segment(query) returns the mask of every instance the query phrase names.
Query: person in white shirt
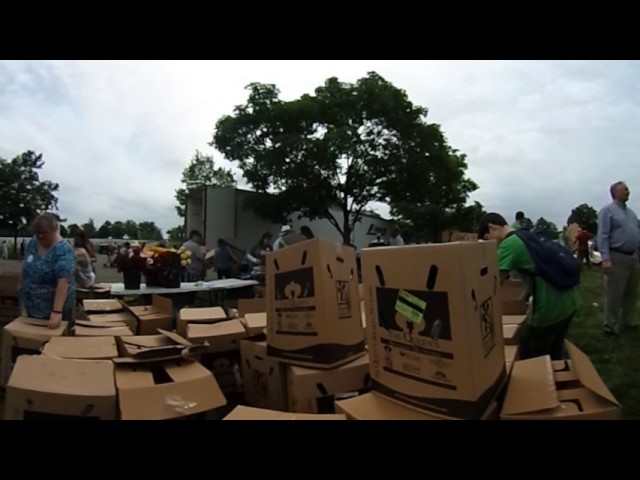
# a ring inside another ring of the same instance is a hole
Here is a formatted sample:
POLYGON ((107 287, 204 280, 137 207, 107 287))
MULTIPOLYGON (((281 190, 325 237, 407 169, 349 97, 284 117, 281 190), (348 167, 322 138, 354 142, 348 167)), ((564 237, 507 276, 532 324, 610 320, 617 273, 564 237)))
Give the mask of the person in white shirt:
POLYGON ((392 230, 391 235, 390 246, 403 246, 406 244, 405 243, 400 233, 400 231, 399 227, 395 226, 392 230))
POLYGON ((0 246, 0 258, 4 260, 8 259, 8 246, 6 240, 4 240, 0 246))

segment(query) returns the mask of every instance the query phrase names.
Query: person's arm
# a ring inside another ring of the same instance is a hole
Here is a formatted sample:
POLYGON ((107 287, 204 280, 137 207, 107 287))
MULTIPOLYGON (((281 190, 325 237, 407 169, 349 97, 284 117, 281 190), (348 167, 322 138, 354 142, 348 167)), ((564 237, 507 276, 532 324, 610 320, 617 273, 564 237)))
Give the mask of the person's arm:
POLYGON ((505 241, 498 247, 498 267, 500 274, 500 280, 502 285, 510 276, 510 272, 514 270, 518 270, 520 267, 518 244, 514 241, 505 241))
POLYGON ((57 283, 52 311, 49 320, 49 327, 54 329, 59 327, 62 320, 62 314, 67 298, 71 279, 75 273, 76 259, 70 252, 60 253, 56 260, 55 267, 55 276, 57 283))
POLYGON ((598 224, 597 243, 603 262, 608 262, 609 264, 611 260, 610 253, 611 221, 611 215, 608 209, 605 207, 599 212, 598 219, 598 224))

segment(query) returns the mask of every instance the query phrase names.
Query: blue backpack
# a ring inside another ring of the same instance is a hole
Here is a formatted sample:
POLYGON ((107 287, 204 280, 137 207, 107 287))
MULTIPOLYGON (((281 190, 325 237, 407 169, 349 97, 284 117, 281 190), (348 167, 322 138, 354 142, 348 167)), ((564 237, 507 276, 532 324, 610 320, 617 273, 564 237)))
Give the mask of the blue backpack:
POLYGON ((516 230, 515 235, 523 241, 535 265, 536 272, 524 272, 527 273, 537 275, 558 290, 567 290, 579 285, 581 266, 579 262, 572 254, 570 250, 551 239, 550 237, 533 232, 524 230, 516 230))

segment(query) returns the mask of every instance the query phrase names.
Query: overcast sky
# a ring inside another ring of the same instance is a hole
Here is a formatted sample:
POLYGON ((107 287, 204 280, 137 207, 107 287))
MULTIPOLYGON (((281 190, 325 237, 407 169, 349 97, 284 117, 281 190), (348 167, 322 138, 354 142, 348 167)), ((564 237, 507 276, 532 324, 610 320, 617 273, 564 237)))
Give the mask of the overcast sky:
MULTIPOLYGON (((311 92, 331 75, 351 83, 373 70, 407 92, 412 102, 429 108, 429 121, 441 124, 450 144, 468 155, 469 174, 481 187, 471 198, 512 219, 516 210, 522 210, 535 221, 540 215, 562 226, 573 207, 586 202, 598 209, 609 200, 608 185, 620 179, 627 181, 632 192, 630 203, 640 214, 640 201, 632 194, 640 185, 640 164, 636 158, 640 149, 640 64, 635 61, 595 61, 591 62, 535 61, 0 61, 0 156, 8 159, 28 149, 44 154, 45 164, 43 177, 60 183, 60 212, 70 222, 83 223, 91 216, 98 226, 105 220, 154 220, 164 230, 180 223, 175 213, 174 189, 179 188, 181 173, 197 149, 213 155, 218 164, 230 165, 209 146, 216 120, 247 99, 246 85, 251 82, 276 83, 286 100, 311 92)), ((242 186, 241 172, 235 173, 242 186)))

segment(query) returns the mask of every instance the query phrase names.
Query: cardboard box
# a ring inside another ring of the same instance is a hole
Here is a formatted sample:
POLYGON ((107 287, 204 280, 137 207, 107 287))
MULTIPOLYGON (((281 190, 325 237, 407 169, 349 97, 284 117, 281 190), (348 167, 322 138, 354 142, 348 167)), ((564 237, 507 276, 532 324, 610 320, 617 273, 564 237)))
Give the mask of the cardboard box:
POLYGON ((52 338, 64 335, 67 329, 67 322, 62 322, 60 326, 56 329, 49 329, 46 320, 38 320, 25 317, 19 317, 4 327, 3 331, 2 340, 1 377, 2 385, 6 384, 9 378, 10 373, 17 358, 21 355, 28 355, 39 354, 44 344, 52 338))
POLYGON ((131 364, 164 361, 175 359, 193 359, 197 354, 198 350, 202 350, 208 347, 208 343, 195 344, 172 332, 165 331, 160 329, 158 335, 135 336, 125 336, 117 338, 116 342, 120 356, 113 361, 119 364, 131 364))
POLYGON ((138 329, 133 331, 140 335, 152 335, 156 333, 158 329, 169 330, 173 330, 174 324, 173 301, 169 298, 163 297, 159 295, 152 295, 152 305, 138 306, 125 306, 138 320, 138 329))
POLYGON ((244 317, 248 314, 253 313, 259 313, 266 312, 266 303, 264 298, 254 298, 250 299, 239 299, 237 305, 237 309, 239 317, 244 317))
POLYGON ((364 332, 361 323, 360 305, 357 287, 358 283, 355 250, 347 246, 316 238, 267 254, 266 267, 267 340, 269 356, 277 358, 286 363, 314 368, 333 368, 345 364, 362 355, 365 350, 364 332))
POLYGON ((507 368, 507 373, 510 374, 513 363, 519 358, 519 345, 505 345, 504 349, 505 353, 505 361, 507 368))
POLYGON ((266 333, 267 321, 267 314, 263 312, 261 313, 255 313, 247 314, 243 317, 239 318, 246 331, 248 336, 254 336, 264 334, 266 333))
POLYGON ((42 353, 52 357, 68 359, 101 360, 109 360, 118 357, 118 352, 115 339, 114 337, 53 337, 43 348, 42 353))
POLYGON ((226 400, 211 372, 195 361, 173 360, 160 363, 136 364, 116 364, 115 376, 118 392, 121 420, 163 420, 183 417, 213 410, 227 404, 226 400))
POLYGON ((87 299, 83 301, 83 306, 84 310, 87 314, 92 313, 100 313, 117 312, 121 311, 125 308, 121 302, 117 300, 113 299, 87 299))
POLYGON ((24 355, 19 357, 7 385, 6 395, 5 420, 93 419, 98 420, 116 420, 117 404, 116 391, 114 381, 114 367, 111 361, 97 361, 58 359, 43 355, 24 355))
POLYGON ((374 392, 370 392, 353 398, 336 402, 335 408, 336 412, 345 414, 348 420, 443 420, 443 418, 426 414, 402 405, 396 402, 390 400, 374 392))
POLYGON ((510 324, 512 325, 502 325, 503 332, 504 342, 505 345, 517 345, 519 340, 519 333, 520 325, 514 324, 516 325, 510 324))
POLYGON ((568 341, 565 342, 569 355, 569 361, 552 362, 549 356, 538 357, 514 362, 500 418, 504 420, 618 420, 622 418, 621 406, 600 377, 588 356, 568 341))
POLYGON ((208 342, 209 346, 200 352, 197 358, 200 363, 213 372, 219 385, 225 394, 236 393, 240 379, 241 360, 240 355, 240 341, 246 337, 246 332, 239 320, 234 319, 212 324, 187 324, 187 338, 196 343, 208 342))
POLYGON ((289 365, 287 373, 287 384, 289 411, 301 413, 335 413, 335 395, 369 390, 371 386, 369 370, 369 356, 365 355, 348 364, 332 370, 319 370, 289 365))
POLYGON ((345 416, 341 414, 332 414, 320 415, 293 413, 241 406, 237 406, 230 414, 226 416, 223 420, 281 420, 346 420, 345 416))
POLYGON ((381 247, 362 250, 362 260, 367 318, 367 334, 374 390, 394 400, 434 415, 467 419, 480 419, 506 378, 500 303, 497 297, 498 281, 496 242, 473 242, 410 246, 401 248, 381 247))
POLYGON ((242 374, 245 402, 252 406, 265 409, 286 411, 288 404, 286 392, 286 366, 277 360, 267 356, 267 345, 265 337, 261 336, 256 338, 243 339, 240 343, 242 374))
POLYGON ((183 336, 187 336, 187 324, 211 324, 227 320, 227 315, 222 307, 210 307, 208 308, 184 308, 180 310, 177 327, 177 333, 183 336))

